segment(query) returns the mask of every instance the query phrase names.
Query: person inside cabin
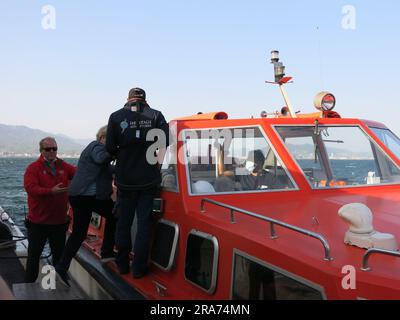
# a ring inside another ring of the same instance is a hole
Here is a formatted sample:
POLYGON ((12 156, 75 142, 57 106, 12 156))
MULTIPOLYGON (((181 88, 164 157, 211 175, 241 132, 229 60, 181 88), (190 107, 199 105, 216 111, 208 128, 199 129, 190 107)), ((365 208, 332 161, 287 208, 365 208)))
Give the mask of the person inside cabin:
POLYGON ((106 146, 109 153, 116 157, 115 182, 118 189, 119 216, 117 221, 116 240, 117 253, 116 262, 120 274, 129 274, 129 255, 132 248, 131 233, 131 228, 135 215, 137 215, 137 229, 134 248, 134 256, 132 266, 132 275, 136 278, 142 278, 148 271, 148 263, 151 235, 153 199, 158 195, 161 181, 160 167, 169 140, 169 126, 161 112, 151 108, 146 101, 146 92, 140 88, 134 88, 129 91, 128 100, 124 107, 110 115, 108 125, 106 146), (147 135, 153 135, 157 139, 149 139, 147 135), (156 143, 158 148, 153 148, 156 143))
POLYGON ((72 260, 86 237, 93 212, 94 212, 106 218, 103 241, 101 249, 101 258, 103 262, 114 258, 114 251, 116 220, 113 214, 114 203, 111 197, 113 192, 112 183, 113 177, 112 157, 107 151, 105 146, 106 140, 107 126, 103 126, 98 131, 96 135, 96 140, 91 142, 82 152, 78 162, 77 170, 68 191, 69 195, 69 200, 73 210, 73 228, 72 233, 67 242, 62 256, 56 267, 57 272, 65 283, 69 286, 67 273, 72 260))
POLYGON ((242 190, 263 190, 271 188, 275 185, 274 175, 267 170, 263 168, 265 161, 265 156, 261 150, 253 150, 248 153, 247 159, 245 163, 245 167, 249 173, 246 175, 239 175, 239 182, 242 190))
POLYGON ((222 175, 216 179, 216 180, 214 184, 215 190, 217 192, 226 192, 235 191, 237 187, 236 183, 233 180, 230 176, 222 175))
POLYGON ((52 260, 53 266, 57 264, 62 254, 65 244, 66 234, 69 224, 69 218, 67 213, 68 207, 68 197, 67 192, 68 186, 75 173, 75 167, 65 162, 57 157, 57 151, 58 149, 56 141, 53 137, 46 137, 39 142, 40 157, 28 166, 24 175, 24 187, 27 193, 29 210, 26 222, 28 238, 28 256, 26 266, 25 282, 35 282, 38 276, 40 256, 48 239, 52 256, 52 260))

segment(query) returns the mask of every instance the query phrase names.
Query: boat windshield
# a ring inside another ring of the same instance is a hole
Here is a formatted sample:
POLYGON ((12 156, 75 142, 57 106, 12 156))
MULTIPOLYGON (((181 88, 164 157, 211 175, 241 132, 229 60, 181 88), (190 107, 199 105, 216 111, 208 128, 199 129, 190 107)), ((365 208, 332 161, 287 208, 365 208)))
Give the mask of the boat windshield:
POLYGON ((316 126, 277 126, 276 128, 291 154, 297 162, 313 188, 321 188, 355 186, 387 184, 400 183, 400 171, 398 167, 360 127, 356 126, 316 126))
POLYGON ((377 128, 375 127, 370 127, 370 128, 375 134, 388 148, 390 150, 400 159, 400 139, 393 133, 388 129, 377 128))
POLYGON ((185 130, 184 137, 187 172, 189 180, 189 191, 193 194, 248 192, 263 192, 295 189, 293 181, 264 134, 259 127, 249 127, 241 128, 231 128, 192 130, 185 130))

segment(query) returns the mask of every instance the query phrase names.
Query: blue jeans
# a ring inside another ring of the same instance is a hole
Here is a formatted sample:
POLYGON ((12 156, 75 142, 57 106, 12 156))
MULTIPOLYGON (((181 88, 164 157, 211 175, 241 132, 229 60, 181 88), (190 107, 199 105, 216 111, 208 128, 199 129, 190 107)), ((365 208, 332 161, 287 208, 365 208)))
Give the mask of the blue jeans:
POLYGON ((119 190, 118 193, 118 216, 116 234, 116 245, 118 252, 116 259, 116 263, 120 266, 127 266, 129 263, 129 254, 132 249, 131 228, 136 212, 137 216, 137 229, 134 248, 134 257, 132 267, 134 273, 139 273, 146 270, 148 262, 149 250, 151 237, 153 200, 156 194, 156 189, 150 189, 148 190, 133 191, 119 190))

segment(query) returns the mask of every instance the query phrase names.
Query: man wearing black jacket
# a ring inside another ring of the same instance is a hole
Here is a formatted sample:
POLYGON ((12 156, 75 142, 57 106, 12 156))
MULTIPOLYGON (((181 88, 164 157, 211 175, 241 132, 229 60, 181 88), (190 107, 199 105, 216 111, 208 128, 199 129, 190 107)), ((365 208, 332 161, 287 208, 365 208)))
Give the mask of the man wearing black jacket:
POLYGON ((131 250, 131 227, 136 211, 137 217, 137 227, 132 268, 133 277, 139 278, 145 275, 148 270, 147 263, 148 259, 152 224, 151 217, 153 200, 158 191, 161 180, 160 167, 154 149, 154 137, 157 137, 158 151, 158 159, 167 146, 169 129, 168 124, 161 112, 153 109, 147 104, 145 90, 138 88, 134 88, 129 91, 128 101, 123 108, 111 114, 108 123, 106 145, 108 152, 116 157, 117 161, 115 170, 116 176, 115 182, 118 189, 118 196, 119 214, 116 233, 116 244, 118 251, 116 262, 121 274, 129 273, 129 254, 131 250))

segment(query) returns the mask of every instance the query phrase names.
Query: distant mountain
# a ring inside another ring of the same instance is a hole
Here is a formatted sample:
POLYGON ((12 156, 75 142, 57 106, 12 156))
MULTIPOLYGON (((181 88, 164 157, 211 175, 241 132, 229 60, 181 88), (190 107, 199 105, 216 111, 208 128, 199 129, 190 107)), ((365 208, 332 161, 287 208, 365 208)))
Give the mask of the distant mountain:
POLYGON ((78 141, 64 135, 48 133, 37 129, 33 129, 25 126, 17 126, 0 124, 0 155, 35 155, 39 153, 39 142, 43 137, 51 136, 56 139, 59 149, 59 154, 70 155, 72 156, 80 154, 83 149, 86 145, 88 140, 78 140, 78 141))
POLYGON ((93 139, 73 139, 73 141, 83 146, 86 146, 96 138, 94 136, 93 139))
MULTIPOLYGON (((371 158, 371 154, 367 152, 362 152, 354 150, 345 149, 337 147, 332 147, 329 145, 328 153, 330 158, 371 158)), ((299 144, 295 145, 295 144, 288 143, 287 145, 290 151, 295 154, 297 158, 304 159, 313 159, 315 156, 315 146, 312 144, 299 144)))

